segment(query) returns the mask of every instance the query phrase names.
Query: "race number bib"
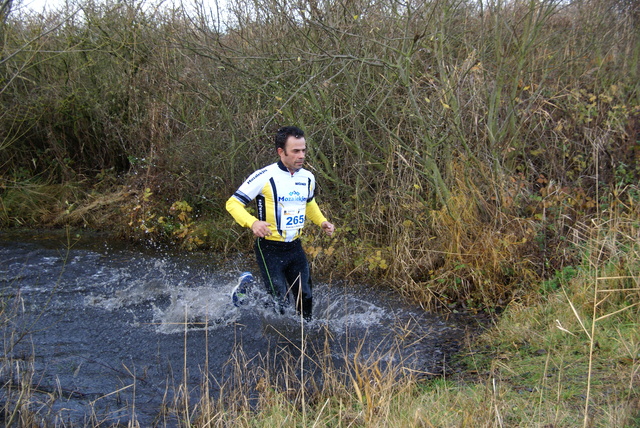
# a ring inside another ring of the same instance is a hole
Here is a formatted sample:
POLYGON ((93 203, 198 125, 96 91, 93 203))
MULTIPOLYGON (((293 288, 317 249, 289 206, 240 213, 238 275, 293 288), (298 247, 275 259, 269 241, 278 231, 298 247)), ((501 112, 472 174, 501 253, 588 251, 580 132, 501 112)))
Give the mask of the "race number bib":
POLYGON ((298 208, 296 209, 289 209, 283 210, 283 214, 281 218, 281 230, 293 230, 302 228, 304 226, 305 218, 305 208, 298 208))

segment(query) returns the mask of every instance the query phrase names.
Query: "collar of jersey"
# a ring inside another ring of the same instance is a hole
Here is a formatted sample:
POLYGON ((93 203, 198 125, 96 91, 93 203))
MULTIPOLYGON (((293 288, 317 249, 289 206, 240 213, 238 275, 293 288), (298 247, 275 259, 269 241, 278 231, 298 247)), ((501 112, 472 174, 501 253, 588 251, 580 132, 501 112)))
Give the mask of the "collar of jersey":
POLYGON ((283 164, 281 160, 278 160, 277 163, 278 167, 283 171, 288 173, 292 175, 298 172, 301 168, 297 170, 292 174, 287 167, 283 164))

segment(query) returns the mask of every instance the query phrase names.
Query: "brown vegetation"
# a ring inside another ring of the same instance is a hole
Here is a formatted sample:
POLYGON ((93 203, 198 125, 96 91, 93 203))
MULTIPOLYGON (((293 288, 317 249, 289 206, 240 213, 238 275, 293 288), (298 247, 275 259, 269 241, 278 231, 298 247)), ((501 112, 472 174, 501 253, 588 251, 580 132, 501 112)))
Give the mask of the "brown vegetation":
POLYGON ((0 154, 2 197, 0 216, 3 226, 60 224, 113 229, 126 238, 174 241, 188 249, 247 250, 251 236, 235 226, 224 210, 224 201, 251 170, 274 159, 270 136, 279 125, 294 123, 307 129, 311 150, 308 164, 320 181, 319 202, 339 228, 332 241, 311 233, 304 239, 317 272, 340 272, 343 277, 385 280, 429 308, 495 309, 537 297, 539 283, 577 263, 575 248, 582 244, 594 218, 604 221, 615 213, 637 218, 639 197, 638 88, 639 52, 637 13, 621 3, 594 0, 587 2, 405 3, 365 1, 335 2, 232 2, 219 20, 205 8, 149 7, 123 2, 69 2, 65 9, 44 15, 14 10, 4 16, 1 72, 0 154))

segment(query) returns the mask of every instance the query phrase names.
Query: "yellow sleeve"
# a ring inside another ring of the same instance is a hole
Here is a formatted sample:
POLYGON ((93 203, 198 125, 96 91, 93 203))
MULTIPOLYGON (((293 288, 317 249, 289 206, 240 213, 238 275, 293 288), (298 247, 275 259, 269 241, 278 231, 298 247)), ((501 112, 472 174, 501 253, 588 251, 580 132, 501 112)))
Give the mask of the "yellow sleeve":
POLYGON ((239 200, 232 196, 227 200, 226 205, 226 209, 232 216, 239 225, 250 228, 254 222, 258 220, 255 216, 251 215, 245 208, 245 207, 239 200))
POLYGON ((312 201, 307 203, 306 210, 306 215, 307 219, 311 220, 315 225, 321 226, 322 223, 327 220, 321 211, 314 198, 312 201))

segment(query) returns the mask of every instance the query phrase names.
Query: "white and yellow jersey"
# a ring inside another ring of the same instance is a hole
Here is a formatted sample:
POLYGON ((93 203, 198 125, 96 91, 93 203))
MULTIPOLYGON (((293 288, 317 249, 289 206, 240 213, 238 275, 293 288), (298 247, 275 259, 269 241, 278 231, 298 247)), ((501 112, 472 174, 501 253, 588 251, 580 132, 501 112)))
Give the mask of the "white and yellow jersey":
POLYGON ((298 238, 307 219, 318 225, 327 220, 323 215, 314 199, 315 179, 311 172, 303 168, 292 173, 279 161, 253 173, 247 179, 229 199, 226 204, 226 209, 241 226, 250 228, 254 222, 258 220, 265 221, 270 224, 271 235, 265 238, 270 240, 290 242, 298 238), (257 203, 257 217, 252 215, 245 209, 246 205, 255 199, 257 203))

